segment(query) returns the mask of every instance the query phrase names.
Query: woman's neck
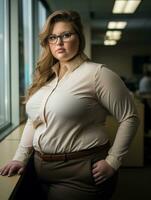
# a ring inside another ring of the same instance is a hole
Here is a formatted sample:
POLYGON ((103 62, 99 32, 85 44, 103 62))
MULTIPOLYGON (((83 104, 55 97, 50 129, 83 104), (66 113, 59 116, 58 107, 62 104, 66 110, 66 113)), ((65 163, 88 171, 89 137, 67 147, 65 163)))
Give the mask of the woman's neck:
POLYGON ((67 66, 67 62, 62 62, 61 64, 60 62, 58 74, 60 80, 63 76, 64 76, 68 69, 67 66))

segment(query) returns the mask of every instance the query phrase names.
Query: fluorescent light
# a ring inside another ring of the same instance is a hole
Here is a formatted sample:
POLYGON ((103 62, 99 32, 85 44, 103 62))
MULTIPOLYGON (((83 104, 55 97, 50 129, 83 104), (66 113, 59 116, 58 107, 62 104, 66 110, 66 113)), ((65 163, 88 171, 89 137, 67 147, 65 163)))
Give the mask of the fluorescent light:
POLYGON ((116 28, 116 24, 118 23, 112 21, 108 23, 108 27, 106 28, 111 29, 115 29, 116 28))
POLYGON ((125 8, 124 13, 134 13, 141 1, 142 0, 131 0, 129 1, 128 1, 125 8))
POLYGON ((127 3, 127 1, 123 0, 116 0, 113 8, 112 13, 122 13, 123 12, 125 7, 127 3))
POLYGON ((128 22, 120 21, 118 22, 112 21, 108 23, 108 29, 124 29, 126 27, 127 23, 128 22))
POLYGON ((121 21, 119 22, 117 22, 117 26, 116 29, 124 29, 126 27, 127 23, 128 22, 121 21))
POLYGON ((107 31, 106 34, 106 38, 110 40, 119 40, 121 37, 122 32, 120 31, 107 31))
POLYGON ((105 40, 104 43, 104 45, 116 45, 117 43, 117 41, 113 40, 105 40))
POLYGON ((116 0, 113 8, 112 13, 134 13, 138 6, 141 2, 141 0, 116 0))

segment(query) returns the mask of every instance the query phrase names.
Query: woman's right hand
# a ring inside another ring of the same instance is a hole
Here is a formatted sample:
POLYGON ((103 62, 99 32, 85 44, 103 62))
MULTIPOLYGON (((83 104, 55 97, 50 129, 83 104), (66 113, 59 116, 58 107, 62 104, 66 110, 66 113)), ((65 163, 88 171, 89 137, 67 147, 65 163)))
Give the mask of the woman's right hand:
POLYGON ((1 168, 0 169, 0 175, 4 176, 8 175, 6 176, 11 176, 17 174, 22 174, 23 170, 24 172, 25 165, 20 161, 13 160, 11 161, 3 167, 1 168))

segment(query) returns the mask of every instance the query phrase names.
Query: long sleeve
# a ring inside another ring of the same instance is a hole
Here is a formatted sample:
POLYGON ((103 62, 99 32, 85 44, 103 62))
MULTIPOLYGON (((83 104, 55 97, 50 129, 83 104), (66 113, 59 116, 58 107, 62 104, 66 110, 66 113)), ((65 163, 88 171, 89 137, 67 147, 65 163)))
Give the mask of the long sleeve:
POLYGON ((120 167, 123 157, 125 156, 128 151, 129 146, 136 132, 139 122, 136 109, 132 98, 128 90, 124 84, 118 76, 113 72, 105 67, 99 67, 95 75, 95 88, 97 97, 100 103, 101 104, 116 118, 119 124, 115 139, 113 144, 109 151, 107 158, 106 156, 106 160, 114 169, 118 169, 120 167))
POLYGON ((17 150, 14 157, 13 156, 13 160, 16 160, 21 161, 25 164, 26 164, 32 151, 33 147, 33 138, 35 130, 33 126, 32 121, 29 119, 28 119, 24 128, 23 132, 22 137, 17 150))

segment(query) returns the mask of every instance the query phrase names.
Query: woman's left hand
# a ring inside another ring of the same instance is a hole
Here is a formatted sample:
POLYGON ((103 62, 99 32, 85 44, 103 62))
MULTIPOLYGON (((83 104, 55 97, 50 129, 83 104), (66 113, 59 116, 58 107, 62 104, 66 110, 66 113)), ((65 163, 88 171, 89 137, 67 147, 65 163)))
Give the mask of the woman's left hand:
POLYGON ((115 170, 104 160, 101 160, 97 161, 97 162, 93 164, 92 168, 92 172, 94 180, 96 184, 97 185, 98 185, 103 182, 110 177, 115 173, 115 170))

